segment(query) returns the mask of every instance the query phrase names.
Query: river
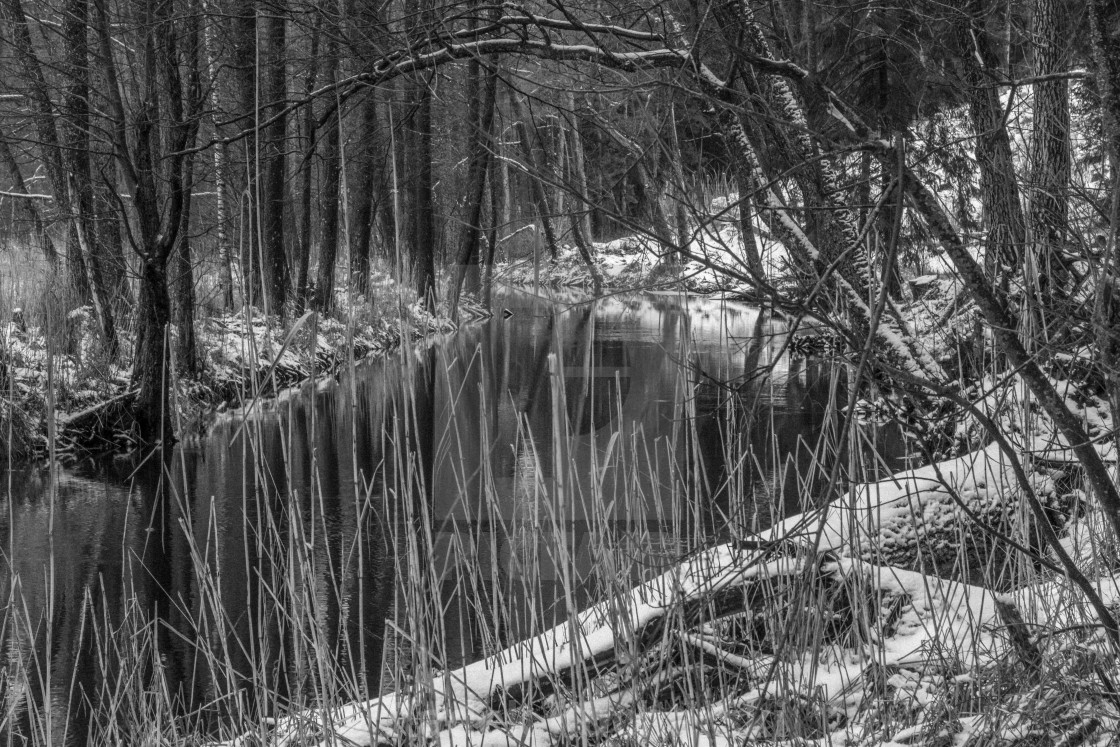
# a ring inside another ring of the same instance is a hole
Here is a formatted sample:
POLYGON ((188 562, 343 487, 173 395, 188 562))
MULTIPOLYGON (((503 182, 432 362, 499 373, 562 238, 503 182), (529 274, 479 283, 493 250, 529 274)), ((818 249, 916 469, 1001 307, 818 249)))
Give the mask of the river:
POLYGON ((108 458, 59 469, 10 471, 0 518, 6 569, 1 576, 4 720, 0 728, 13 741, 83 744, 90 738, 138 740, 136 730, 186 719, 198 730, 298 703, 372 695, 446 664, 462 663, 565 619, 567 612, 624 589, 701 546, 756 530, 782 515, 826 499, 834 459, 876 471, 876 455, 897 464, 899 439, 870 439, 869 448, 853 455, 834 446, 838 369, 785 356, 786 324, 757 308, 673 295, 623 295, 579 305, 508 290, 497 297, 495 316, 434 344, 358 365, 353 372, 218 420, 204 437, 189 438, 161 459, 108 458))

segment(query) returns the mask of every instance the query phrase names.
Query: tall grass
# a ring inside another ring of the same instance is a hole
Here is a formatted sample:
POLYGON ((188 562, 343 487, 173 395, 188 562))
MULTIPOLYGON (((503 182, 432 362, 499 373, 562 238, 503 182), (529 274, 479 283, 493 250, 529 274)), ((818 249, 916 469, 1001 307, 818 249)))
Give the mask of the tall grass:
MULTIPOLYGON (((686 319, 664 333, 673 349, 656 375, 676 388, 670 402, 636 404, 616 379, 599 387, 584 385, 597 362, 595 332, 571 313, 552 326, 540 348, 545 380, 518 395, 507 385, 510 362, 493 345, 410 348, 366 374, 352 364, 338 385, 324 384, 244 420, 222 423, 198 453, 182 450, 127 467, 123 526, 105 522, 102 541, 121 544, 121 563, 79 578, 65 557, 56 512, 73 513, 75 499, 55 475, 39 498, 6 497, 5 600, 0 629, 6 647, 1 686, 0 732, 6 744, 193 744, 251 734, 268 743, 270 718, 302 713, 308 736, 322 734, 335 708, 391 691, 433 707, 447 670, 560 624, 576 627, 578 613, 596 602, 623 629, 630 619, 616 606, 638 582, 658 574, 719 539, 746 537, 789 513, 837 496, 847 484, 879 478, 893 467, 877 461, 872 435, 841 416, 843 380, 830 373, 828 421, 815 440, 796 437, 797 459, 775 420, 774 400, 809 373, 771 356, 780 344, 761 331, 734 353, 770 376, 763 386, 720 387, 698 376, 686 319), (582 433, 581 408, 609 414, 613 427, 582 433), (654 408, 674 426, 655 439, 638 413, 654 408), (721 470, 712 473, 703 457, 714 427, 720 431, 721 470), (66 658, 83 659, 84 667, 61 667, 66 658)), ((819 737, 834 728, 836 713, 804 694, 807 671, 780 665, 815 647, 827 659, 830 641, 861 634, 830 630, 830 611, 846 601, 806 579, 774 594, 787 603, 767 618, 702 609, 704 640, 692 637, 682 614, 665 629, 656 666, 634 649, 618 660, 612 689, 589 663, 510 704, 502 718, 516 724, 528 706, 551 713, 599 697, 634 716, 615 744, 673 744, 666 710, 772 740, 819 737), (711 642, 753 637, 772 644, 770 671, 748 670, 712 653, 711 642), (758 682, 773 679, 768 695, 758 696, 758 682)), ((883 728, 912 726, 916 713, 884 684, 883 728)), ((977 687, 963 686, 942 696, 960 715, 981 709, 977 687)), ((422 743, 435 724, 419 719, 399 736, 402 744, 422 743)), ((966 576, 977 559, 965 553, 959 563, 966 576)), ((581 740, 593 740, 593 717, 581 740)), ((503 335, 501 321, 484 334, 503 335)))

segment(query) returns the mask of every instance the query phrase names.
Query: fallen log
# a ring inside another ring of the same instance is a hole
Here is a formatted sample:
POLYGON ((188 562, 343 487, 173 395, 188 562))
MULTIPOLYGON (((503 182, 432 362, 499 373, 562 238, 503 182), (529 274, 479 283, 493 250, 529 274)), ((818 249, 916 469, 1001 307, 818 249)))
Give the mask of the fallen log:
MULTIPOLYGON (((721 744, 747 740, 822 739, 852 726, 900 672, 968 681, 989 668, 1008 666, 1028 654, 1036 671, 1045 652, 1034 632, 1091 638, 1094 613, 1075 584, 1063 579, 1005 593, 924 571, 923 548, 947 552, 969 519, 962 505, 986 516, 1012 517, 1017 486, 998 449, 990 448, 858 488, 828 508, 792 517, 758 537, 697 552, 669 571, 578 614, 574 619, 486 658, 369 701, 291 714, 260 732, 227 743, 246 746, 262 738, 274 745, 339 744, 555 745, 590 739, 649 739, 653 731, 721 744)), ((1120 601, 1117 580, 1106 576, 1095 584, 1107 605, 1120 601)), ((922 726, 922 733, 953 729, 939 722, 922 726)))

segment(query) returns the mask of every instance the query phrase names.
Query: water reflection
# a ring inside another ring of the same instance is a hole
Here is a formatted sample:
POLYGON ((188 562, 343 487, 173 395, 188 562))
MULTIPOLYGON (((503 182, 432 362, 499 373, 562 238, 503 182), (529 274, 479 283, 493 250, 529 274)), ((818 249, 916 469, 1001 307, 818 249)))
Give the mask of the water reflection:
MULTIPOLYGON (((818 442, 832 438, 829 413, 837 382, 830 368, 780 357, 784 326, 758 310, 663 296, 620 297, 572 307, 512 292, 496 302, 510 312, 423 351, 360 366, 356 373, 263 408, 247 423, 233 417, 218 424, 204 441, 182 445, 162 461, 114 460, 56 473, 12 472, 0 522, 6 537, 1 591, 9 602, 2 630, 6 672, 1 679, 6 734, 51 733, 53 743, 84 743, 91 727, 103 735, 113 725, 89 720, 89 705, 166 682, 161 696, 147 698, 156 719, 187 713, 217 725, 237 712, 272 713, 290 700, 310 703, 317 692, 364 698, 381 690, 384 674, 423 676, 424 661, 463 661, 556 622, 568 610, 624 588, 695 547, 761 526, 822 496, 818 442)), ((121 713, 119 729, 139 714, 121 713)))

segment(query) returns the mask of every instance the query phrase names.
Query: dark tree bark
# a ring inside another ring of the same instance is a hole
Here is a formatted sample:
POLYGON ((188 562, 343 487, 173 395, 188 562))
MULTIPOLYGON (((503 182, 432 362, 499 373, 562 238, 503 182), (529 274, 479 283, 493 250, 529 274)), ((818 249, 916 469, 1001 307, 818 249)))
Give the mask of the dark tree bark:
MULTIPOLYGON (((349 263, 352 286, 361 293, 367 291, 375 223, 381 222, 381 243, 387 246, 393 233, 393 199, 388 189, 386 176, 390 157, 381 124, 382 108, 379 91, 371 87, 366 92, 361 107, 361 139, 357 162, 357 173, 351 183, 357 185, 348 197, 348 204, 353 206, 354 221, 350 228, 349 263)), ((389 33, 380 9, 367 3, 361 3, 356 0, 346 0, 349 20, 347 27, 347 39, 352 56, 363 61, 375 59, 383 52, 389 33)))
POLYGON ((115 357, 117 345, 113 306, 102 248, 93 218, 94 208, 94 195, 91 166, 89 62, 89 53, 87 33, 89 26, 89 8, 87 0, 66 0, 63 15, 63 33, 67 49, 64 67, 66 82, 64 89, 62 127, 64 154, 63 162, 68 170, 71 218, 77 240, 78 251, 68 251, 73 286, 92 299, 111 357, 115 357))
MULTIPOLYGON (((432 92, 433 78, 423 70, 408 76, 403 86, 408 114, 403 124, 406 158, 398 171, 408 190, 408 241, 413 277, 419 297, 426 308, 434 310, 436 301, 435 270, 435 258, 437 254, 432 153, 432 92)), ((410 25, 407 31, 411 44, 420 44, 433 29, 435 18, 433 0, 420 0, 410 18, 410 25)))
MULTIPOLYGON (((136 320, 136 345, 132 381, 137 393, 133 411, 140 438, 146 444, 167 443, 173 435, 169 406, 169 332, 172 316, 167 264, 184 228, 192 189, 190 149, 195 140, 203 98, 199 62, 201 38, 198 13, 178 15, 174 1, 138 8, 133 43, 137 57, 134 107, 127 117, 120 87, 107 87, 114 155, 132 198, 136 229, 130 229, 130 241, 140 260, 140 289, 136 320), (132 125, 131 137, 125 137, 125 121, 132 125)), ((103 38, 109 38, 110 18, 99 5, 95 31, 103 38)), ((107 79, 116 80, 115 57, 103 55, 100 61, 107 79)))
MULTIPOLYGON (((720 109, 716 111, 721 131, 739 168, 755 175, 754 180, 761 185, 769 181, 759 164, 756 143, 767 147, 772 158, 792 159, 791 167, 806 202, 808 231, 794 220, 789 207, 783 204, 770 187, 762 200, 771 211, 788 247, 806 271, 806 281, 823 281, 833 288, 842 305, 828 312, 842 311, 850 320, 853 336, 861 346, 869 340, 876 341, 891 364, 906 371, 920 372, 936 380, 944 375, 939 365, 912 338, 896 305, 888 300, 881 315, 873 312, 871 299, 878 299, 882 283, 873 271, 853 213, 842 189, 832 159, 820 154, 811 132, 802 95, 812 95, 820 116, 829 116, 828 102, 821 99, 817 89, 800 76, 801 91, 796 91, 785 76, 769 73, 756 79, 743 75, 744 84, 752 83, 751 98, 746 100, 725 86, 712 91, 720 109), (764 126, 745 128, 739 112, 752 99, 769 101, 774 110, 759 122, 778 120, 786 122, 786 129, 778 132, 764 126), (811 221, 819 222, 814 232, 811 221)), ((732 0, 715 11, 723 34, 745 66, 757 59, 772 59, 766 39, 745 0, 732 0)), ((700 76, 699 81, 705 87, 709 81, 700 76)))
POLYGON ((630 171, 630 175, 641 213, 651 222, 653 234, 662 248, 662 261, 672 262, 675 256, 673 233, 660 200, 660 194, 643 160, 643 155, 638 151, 636 160, 630 171))
POLYGON ((199 373, 199 359, 197 354, 194 321, 196 304, 195 297, 190 228, 192 212, 193 178, 193 157, 187 157, 182 169, 191 183, 185 188, 180 228, 174 251, 172 268, 175 299, 174 310, 174 321, 177 332, 176 362, 180 375, 194 376, 199 373))
MULTIPOLYGON (((1033 258, 1037 274, 1038 316, 1043 331, 1049 334, 1060 316, 1058 308, 1066 293, 1070 270, 1065 251, 1068 240, 1068 204, 1071 158, 1069 134, 1070 119, 1068 81, 1060 79, 1039 82, 1034 85, 1033 132, 1030 150, 1031 162, 1030 209, 1029 220, 1033 258)), ((1061 35, 1062 21, 1056 0, 1036 0, 1032 25, 1034 41, 1034 74, 1043 75, 1063 71, 1068 58, 1068 50, 1064 48, 1061 35)))
POLYGON ((288 292, 289 278, 284 232, 286 165, 286 119, 283 115, 286 96, 286 20, 283 2, 277 6, 270 6, 262 25, 261 39, 262 43, 261 63, 264 79, 260 85, 264 107, 261 119, 269 123, 262 133, 261 164, 263 169, 260 200, 263 276, 269 313, 283 315, 288 292))
POLYGON ((263 308, 262 261, 263 257, 260 227, 260 134, 257 129, 263 120, 258 105, 257 35, 258 31, 257 4, 251 0, 228 0, 225 10, 229 18, 229 36, 232 88, 231 102, 231 132, 244 133, 229 147, 229 170, 233 191, 237 195, 236 206, 239 241, 239 257, 245 302, 263 308))
POLYGON ((977 0, 971 0, 968 10, 969 16, 962 25, 962 52, 961 62, 963 77, 968 87, 969 109, 973 127, 976 133, 976 157, 980 172, 980 195, 986 230, 985 248, 986 268, 999 283, 1021 269, 1025 240, 1025 224, 1009 136, 1005 123, 998 89, 992 84, 1000 63, 995 44, 982 19, 983 4, 977 0))
MULTIPOLYGON (((26 198, 18 201, 19 208, 30 226, 32 234, 36 239, 47 260, 53 265, 58 262, 58 253, 49 235, 46 231, 45 223, 34 199, 26 198)), ((17 194, 28 195, 32 194, 28 188, 24 179, 19 165, 12 152, 8 141, 0 136, 0 158, 8 172, 13 189, 17 194)))
POLYGON ((89 62, 87 34, 88 24, 88 0, 67 0, 63 16, 63 32, 67 49, 63 63, 64 87, 62 110, 57 112, 52 102, 47 80, 32 44, 28 23, 21 0, 5 0, 1 8, 9 29, 8 35, 19 59, 36 126, 40 152, 58 209, 67 218, 69 231, 67 257, 72 283, 84 295, 89 293, 110 357, 115 357, 117 346, 115 323, 100 256, 91 227, 92 191, 89 157, 89 62))
POLYGON ((436 298, 435 279, 435 225, 432 156, 432 140, 431 93, 426 76, 417 76, 410 86, 410 93, 414 111, 407 124, 406 134, 409 138, 410 154, 409 173, 406 180, 410 186, 410 200, 411 214, 409 223, 410 233, 409 241, 412 258, 412 264, 417 293, 427 308, 434 308, 436 298))
POLYGON ((578 229, 586 241, 592 241, 594 237, 592 232, 591 215, 592 208, 589 198, 589 183, 587 175, 584 140, 580 129, 581 119, 577 114, 577 104, 574 92, 568 92, 568 107, 574 119, 571 127, 568 132, 570 142, 569 146, 571 170, 571 178, 576 199, 576 203, 579 207, 578 213, 572 216, 573 222, 579 224, 578 229))
POLYGON ((526 172, 526 177, 529 181, 532 198, 551 258, 558 259, 559 244, 552 218, 551 206, 547 191, 542 180, 545 167, 537 154, 538 149, 526 120, 516 91, 511 89, 509 98, 514 130, 519 143, 526 172))
POLYGON ((489 161, 487 181, 489 190, 489 223, 487 233, 486 255, 483 263, 482 294, 483 305, 487 308, 491 306, 493 270, 497 247, 507 220, 507 208, 504 201, 504 161, 502 151, 502 138, 494 138, 492 142, 494 149, 493 155, 489 161))
MULTIPOLYGON (((686 206, 687 194, 677 122, 675 105, 670 101, 668 116, 668 156, 675 183, 673 188, 674 218, 678 246, 682 250, 687 249, 690 239, 686 206)), ((759 255, 753 242, 753 230, 751 234, 743 234, 743 247, 749 263, 759 255)))
MULTIPOLYGON (((300 224, 296 254, 296 281, 295 286, 296 308, 301 311, 307 307, 309 267, 312 243, 313 207, 312 195, 315 170, 314 166, 317 135, 317 124, 313 106, 309 105, 304 109, 301 134, 305 143, 301 168, 300 211, 300 224)), ((317 84, 321 22, 322 16, 317 14, 311 32, 309 65, 305 86, 305 95, 310 96, 317 84)))
MULTIPOLYGON (((341 158, 341 142, 340 138, 341 112, 336 109, 325 125, 322 150, 323 172, 320 207, 321 222, 315 307, 322 312, 330 311, 333 304, 334 279, 339 237, 341 158)), ((333 23, 327 30, 324 54, 326 68, 325 78, 328 85, 336 82, 339 62, 338 27, 333 23)))
POLYGON ((351 283, 358 292, 365 292, 368 287, 373 226, 375 222, 374 206, 381 204, 383 197, 379 192, 379 186, 383 181, 383 147, 379 117, 379 108, 375 92, 371 90, 362 106, 362 154, 358 161, 357 189, 350 204, 354 205, 354 225, 352 229, 349 257, 351 283))
MULTIPOLYGON (((1088 6, 1095 71, 1101 103, 1105 145, 1110 167, 1110 226, 1103 256, 1097 258, 1101 265, 1094 308, 1094 324, 1098 346, 1098 364, 1104 372, 1113 422, 1120 422, 1120 318, 1120 250, 1117 239, 1120 219, 1120 42, 1110 35, 1108 10, 1103 0, 1090 0, 1088 6)), ((1120 449, 1120 431, 1114 437, 1115 446, 1120 449)))
POLYGON ((492 151, 492 131, 498 81, 497 67, 492 68, 483 76, 482 66, 475 61, 470 72, 477 83, 478 97, 471 97, 469 119, 472 126, 469 142, 469 161, 466 183, 465 221, 456 258, 455 274, 449 306, 453 319, 457 319, 459 295, 464 289, 469 293, 478 293, 481 286, 479 263, 486 176, 492 151))

